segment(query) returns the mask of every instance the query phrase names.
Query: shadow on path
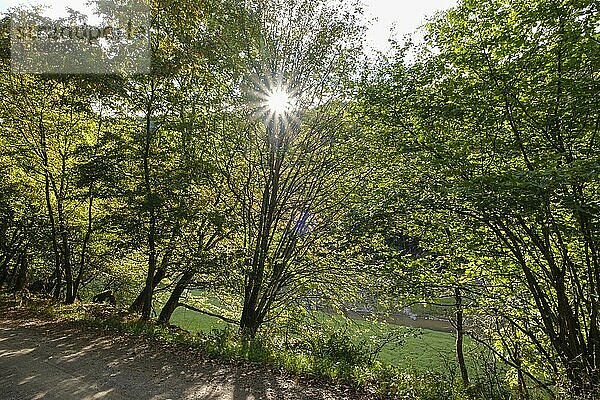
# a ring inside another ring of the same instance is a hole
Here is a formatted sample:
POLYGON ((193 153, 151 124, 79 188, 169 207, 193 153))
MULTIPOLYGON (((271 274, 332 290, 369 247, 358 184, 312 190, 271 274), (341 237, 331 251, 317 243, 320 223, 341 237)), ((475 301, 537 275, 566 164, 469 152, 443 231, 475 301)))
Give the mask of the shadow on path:
POLYGON ((246 400, 255 399, 336 399, 357 398, 337 390, 312 386, 256 368, 226 365, 202 359, 197 353, 150 343, 124 336, 115 336, 99 331, 85 330, 68 324, 64 325, 34 320, 5 319, 0 317, 0 399, 9 400, 43 399, 78 400, 105 399, 164 399, 246 400))

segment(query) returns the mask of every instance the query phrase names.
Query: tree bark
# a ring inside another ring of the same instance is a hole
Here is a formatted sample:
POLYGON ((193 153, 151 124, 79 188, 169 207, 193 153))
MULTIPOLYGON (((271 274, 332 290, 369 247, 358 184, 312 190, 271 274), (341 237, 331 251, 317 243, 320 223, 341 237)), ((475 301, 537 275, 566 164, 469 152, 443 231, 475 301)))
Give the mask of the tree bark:
POLYGON ((241 318, 239 323, 240 327, 239 332, 245 337, 254 338, 263 322, 262 317, 261 318, 262 313, 257 308, 257 303, 246 303, 243 309, 241 318))
POLYGON ((465 362, 463 345, 464 343, 464 329, 463 327, 464 323, 463 318, 464 318, 462 306, 462 297, 460 288, 456 286, 455 290, 456 318, 456 352, 457 360, 461 374, 462 381, 465 388, 469 386, 468 370, 465 362))
POLYGON ((86 233, 83 240, 81 252, 80 257, 79 270, 75 279, 73 289, 73 297, 77 298, 79 289, 83 278, 83 274, 85 269, 87 249, 93 230, 93 205, 94 201, 93 188, 93 183, 90 183, 89 187, 88 196, 87 223, 86 233))
POLYGON ((12 289, 13 293, 21 292, 25 288, 27 280, 27 275, 29 267, 27 251, 25 250, 19 256, 17 265, 15 267, 15 276, 14 283, 12 289))
POLYGON ((75 302, 74 289, 74 283, 72 271, 70 248, 68 240, 67 224, 66 224, 62 199, 58 199, 57 211, 58 211, 60 235, 61 240, 62 264, 65 273, 66 289, 66 296, 65 300, 66 304, 71 304, 75 302))
POLYGON ((0 287, 5 283, 9 275, 9 266, 14 256, 14 252, 9 252, 5 257, 0 266, 0 287))
MULTIPOLYGON (((132 304, 129 309, 132 312, 139 312, 143 310, 144 305, 147 300, 148 296, 148 286, 149 285, 145 284, 143 289, 138 295, 135 300, 132 304)), ((151 282, 150 289, 150 293, 152 294, 158 285, 164 278, 166 274, 166 269, 158 268, 155 272, 154 276, 151 282)))
POLYGON ((195 273, 191 271, 186 271, 179 280, 176 285, 174 289, 166 303, 163 307, 159 316, 159 322, 166 324, 168 324, 174 311, 178 307, 181 296, 193 278, 195 273))
POLYGON ((54 263, 55 263, 53 276, 55 280, 53 297, 59 300, 62 287, 62 282, 61 259, 57 238, 56 225, 51 199, 50 190, 51 179, 50 175, 45 132, 42 118, 40 118, 40 138, 42 154, 42 160, 44 169, 45 197, 46 207, 51 229, 52 248, 54 255, 54 263))
POLYGON ((143 172, 146 195, 147 206, 149 207, 149 225, 147 238, 148 244, 148 268, 145 285, 141 312, 143 320, 149 320, 152 309, 152 301, 154 289, 153 283, 155 279, 156 265, 156 230, 157 220, 155 200, 153 195, 150 172, 150 159, 152 136, 152 117, 154 97, 154 81, 151 81, 151 89, 150 96, 148 100, 145 118, 145 137, 143 153, 143 172))

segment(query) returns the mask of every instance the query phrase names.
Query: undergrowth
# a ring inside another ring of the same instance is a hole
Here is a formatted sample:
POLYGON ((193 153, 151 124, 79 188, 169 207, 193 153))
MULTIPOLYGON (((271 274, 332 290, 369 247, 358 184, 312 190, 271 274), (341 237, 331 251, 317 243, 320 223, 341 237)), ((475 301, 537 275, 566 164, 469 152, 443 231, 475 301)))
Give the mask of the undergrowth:
POLYGON ((70 322, 93 328, 121 334, 147 338, 164 344, 184 345, 200 352, 203 356, 238 363, 255 363, 292 374, 348 385, 371 394, 378 398, 416 400, 446 400, 509 399, 510 395, 501 388, 489 389, 487 382, 477 383, 466 389, 447 376, 438 372, 418 373, 383 364, 372 357, 363 343, 356 344, 342 332, 330 331, 317 331, 293 343, 274 335, 259 335, 254 338, 244 338, 232 329, 214 330, 209 333, 193 334, 175 327, 161 325, 151 321, 141 321, 139 317, 118 309, 94 304, 77 304, 68 306, 47 301, 35 300, 27 304, 27 309, 50 319, 70 322))

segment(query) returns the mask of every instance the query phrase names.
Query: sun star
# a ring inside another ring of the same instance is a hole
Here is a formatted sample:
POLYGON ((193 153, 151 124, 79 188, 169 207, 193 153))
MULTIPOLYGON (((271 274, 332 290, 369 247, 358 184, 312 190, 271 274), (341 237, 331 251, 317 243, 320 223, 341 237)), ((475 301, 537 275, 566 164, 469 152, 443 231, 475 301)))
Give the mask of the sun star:
POLYGON ((284 89, 280 88, 275 88, 268 96, 266 105, 270 112, 276 115, 281 115, 286 113, 290 110, 291 104, 291 100, 290 96, 284 89))

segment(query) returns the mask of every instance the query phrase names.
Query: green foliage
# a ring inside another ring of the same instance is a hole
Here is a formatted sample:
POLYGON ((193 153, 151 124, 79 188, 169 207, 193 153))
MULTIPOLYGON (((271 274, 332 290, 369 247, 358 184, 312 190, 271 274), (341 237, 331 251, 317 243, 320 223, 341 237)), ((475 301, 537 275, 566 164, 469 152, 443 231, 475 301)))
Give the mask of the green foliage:
MULTIPOLYGON (((301 337, 301 343, 287 341, 275 335, 260 335, 252 339, 242 336, 235 330, 230 328, 195 334, 148 321, 141 321, 135 315, 106 306, 89 304, 69 305, 45 301, 33 301, 27 307, 47 318, 57 319, 104 331, 126 335, 139 336, 162 343, 180 345, 188 350, 193 349, 206 356, 232 362, 250 362, 308 377, 316 377, 333 382, 347 384, 358 389, 376 393, 383 398, 395 398, 421 400, 504 399, 499 392, 490 392, 484 397, 469 394, 453 382, 444 374, 436 372, 410 372, 372 360, 370 350, 363 344, 354 344, 349 336, 341 331, 322 330, 309 337, 301 337)), ((4 307, 11 300, 3 297, 1 301, 4 307)))
MULTIPOLYGON (((490 386, 478 363, 460 362, 464 391, 455 376, 441 377, 446 371, 419 371, 422 358, 431 358, 436 344, 449 349, 448 337, 429 332, 411 339, 409 331, 367 321, 354 321, 352 329, 339 318, 308 311, 315 308, 332 312, 368 307, 373 315, 400 311, 407 304, 437 303, 437 312, 456 321, 458 360, 463 333, 488 350, 508 368, 507 383, 520 397, 539 391, 595 396, 600 390, 600 152, 600 81, 600 8, 595 0, 465 0, 427 22, 421 44, 407 44, 364 68, 362 10, 355 1, 284 0, 184 0, 152 3, 152 74, 132 76, 15 75, 9 72, 9 15, 0 23, 0 285, 16 293, 42 292, 70 304, 110 288, 121 306, 129 305, 150 320, 154 305, 162 305, 161 322, 173 321, 201 333, 190 336, 93 306, 54 307, 54 314, 123 332, 193 343, 209 354, 237 361, 253 361, 364 387, 377 386, 386 395, 408 398, 504 397, 500 384, 490 386), (239 325, 243 335, 224 323, 214 332, 215 320, 191 318, 176 309, 183 300, 239 325), (275 112, 266 106, 270 92, 287 91, 294 101, 293 112, 275 112), (393 337, 406 356, 399 360, 383 340, 393 337), (416 355, 418 338, 431 347, 416 355)), ((497 381, 504 379, 506 370, 490 368, 497 381)))
POLYGON ((412 49, 412 60, 406 61, 406 49, 398 49, 397 57, 382 63, 366 82, 355 113, 379 156, 371 161, 378 171, 369 190, 376 198, 366 202, 367 210, 385 216, 386 221, 408 237, 418 239, 422 254, 393 253, 384 262, 389 282, 410 281, 401 288, 408 299, 445 295, 444 291, 456 287, 469 294, 465 309, 475 321, 471 334, 495 349, 497 355, 522 374, 512 383, 524 393, 527 379, 552 391, 554 382, 567 379, 582 392, 596 393, 595 350, 590 350, 589 343, 596 343, 598 330, 596 284, 598 229, 597 131, 598 81, 598 4, 592 1, 465 1, 427 24, 425 43, 412 49))

